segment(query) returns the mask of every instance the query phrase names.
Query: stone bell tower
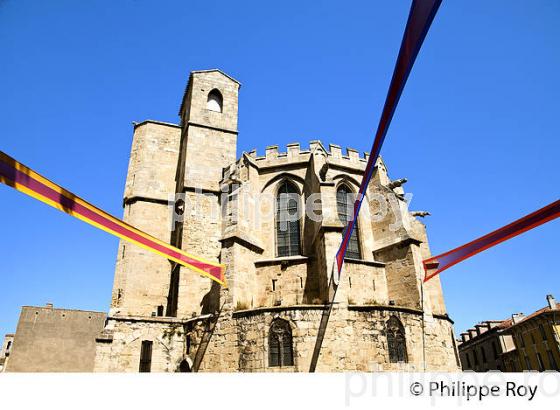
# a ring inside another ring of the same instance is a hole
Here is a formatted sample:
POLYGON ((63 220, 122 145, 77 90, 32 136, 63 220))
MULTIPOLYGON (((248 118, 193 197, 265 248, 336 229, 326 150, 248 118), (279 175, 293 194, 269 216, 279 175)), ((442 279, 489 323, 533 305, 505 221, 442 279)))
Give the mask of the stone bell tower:
POLYGON ((178 188, 190 190, 197 188, 207 191, 219 191, 219 182, 222 177, 222 169, 236 161, 238 110, 238 95, 240 83, 218 70, 192 71, 179 112, 182 128, 181 153, 180 163, 182 167, 178 188))
MULTIPOLYGON (((238 96, 240 83, 218 70, 191 71, 179 112, 181 121, 179 125, 150 120, 134 124, 134 133, 123 204, 125 221, 165 242, 169 242, 191 254, 216 262, 220 259, 222 228, 220 206, 221 184, 223 169, 236 161, 238 96), (169 198, 174 194, 184 195, 185 205, 183 219, 171 225, 169 198)), ((121 241, 117 258, 111 307, 104 330, 97 338, 95 371, 136 371, 149 361, 152 371, 174 371, 191 367, 190 350, 190 336, 184 336, 192 326, 188 318, 214 310, 219 297, 219 285, 209 279, 134 245, 121 241)))
MULTIPOLYGON (((186 205, 182 223, 176 225, 172 236, 174 244, 187 252, 215 262, 219 261, 221 246, 220 240, 222 235, 220 203, 221 189, 219 182, 222 178, 223 169, 235 162, 237 149, 238 97, 240 83, 219 70, 192 71, 179 112, 181 120, 181 140, 176 192, 184 195, 186 205)), ((217 284, 212 285, 210 280, 183 267, 175 266, 171 278, 168 312, 169 316, 188 317, 216 308, 210 301, 210 290, 218 291, 217 284)))
MULTIPOLYGON (((220 191, 219 182, 222 178, 222 170, 236 160, 238 95, 240 83, 218 70, 191 71, 179 112, 181 125, 149 120, 134 124, 134 133, 123 204, 125 221, 165 242, 170 242, 190 253, 217 262, 220 254, 221 224, 219 204, 220 191), (170 212, 168 200, 175 193, 184 194, 186 202, 196 208, 192 214, 190 207, 183 220, 170 229, 170 212)), ((201 311, 201 300, 212 286, 210 280, 134 245, 120 241, 110 313, 120 315, 186 317, 201 311)))

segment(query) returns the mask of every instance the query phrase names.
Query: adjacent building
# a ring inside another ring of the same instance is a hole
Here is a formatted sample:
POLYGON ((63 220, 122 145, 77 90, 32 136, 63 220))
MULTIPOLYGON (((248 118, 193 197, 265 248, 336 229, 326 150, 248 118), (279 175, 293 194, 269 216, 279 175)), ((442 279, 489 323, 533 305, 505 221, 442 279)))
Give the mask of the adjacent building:
POLYGON ((549 305, 525 317, 521 314, 515 315, 510 331, 517 348, 519 366, 520 370, 535 370, 539 371, 552 370, 558 371, 560 362, 560 308, 551 294, 546 297, 549 305))
POLYGON ((463 370, 470 370, 480 372, 495 370, 512 372, 523 371, 558 371, 560 360, 560 309, 552 295, 547 295, 547 306, 527 316, 520 313, 512 315, 510 319, 499 321, 486 321, 481 323, 461 334, 458 348, 463 370))
POLYGON ((472 328, 461 334, 461 340, 459 346, 459 353, 462 366, 464 370, 472 370, 481 372, 485 371, 494 370, 503 371, 505 368, 503 361, 503 356, 509 352, 513 351, 515 347, 512 336, 507 332, 511 324, 511 320, 490 320, 479 323, 472 328))
POLYGON ((27 306, 22 307, 15 335, 11 335, 10 339, 6 338, 2 353, 7 352, 4 366, 6 372, 93 372, 95 355, 95 338, 102 331, 105 321, 106 313, 54 308, 51 303, 43 307, 27 306))
POLYGON ((0 352, 0 372, 4 371, 7 365, 7 363, 9 359, 13 343, 14 335, 15 334, 6 334, 4 338, 0 352))

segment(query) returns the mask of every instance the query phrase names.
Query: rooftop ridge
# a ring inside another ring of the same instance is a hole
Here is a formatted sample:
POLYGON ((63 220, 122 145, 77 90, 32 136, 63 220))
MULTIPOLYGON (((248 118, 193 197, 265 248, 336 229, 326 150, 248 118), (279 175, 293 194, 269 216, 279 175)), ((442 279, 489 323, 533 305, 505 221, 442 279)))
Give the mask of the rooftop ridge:
POLYGON ((144 125, 148 123, 160 125, 173 127, 177 128, 181 128, 182 127, 178 124, 167 122, 157 120, 149 119, 145 119, 145 120, 138 122, 134 121, 132 122, 133 126, 134 130, 135 129, 140 126, 144 125))

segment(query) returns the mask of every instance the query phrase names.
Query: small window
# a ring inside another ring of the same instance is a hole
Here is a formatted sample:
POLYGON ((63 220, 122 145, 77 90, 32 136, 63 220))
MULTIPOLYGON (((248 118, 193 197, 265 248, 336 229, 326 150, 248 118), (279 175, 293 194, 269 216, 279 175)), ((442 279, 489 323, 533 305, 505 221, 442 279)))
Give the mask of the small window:
POLYGON ((546 332, 544 326, 541 324, 539 324, 539 329, 542 340, 545 341, 547 340, 546 332))
POLYGON ((222 113, 223 102, 223 98, 221 93, 217 89, 213 89, 208 95, 207 104, 207 109, 211 111, 218 112, 222 113))
POLYGON ((176 317, 177 315, 178 302, 179 282, 180 267, 178 264, 172 271, 170 279, 170 283, 167 301, 167 311, 166 316, 172 317, 176 317))
POLYGON ((544 371, 544 365, 543 360, 540 353, 537 352, 536 356, 537 356, 538 369, 540 372, 544 371))
POLYGON ((558 371, 559 369, 557 363, 551 350, 548 350, 547 352, 550 369, 553 370, 558 371))
POLYGON ((269 335, 269 367, 275 367, 292 366, 294 365, 293 356, 293 349, 292 334, 290 325, 286 320, 280 319, 275 319, 270 326, 269 335))
POLYGON ((392 316, 387 322, 386 326, 388 350, 389 352, 389 358, 391 363, 407 363, 408 361, 404 328, 400 320, 396 316, 392 316))
POLYGON ((152 349, 153 341, 142 341, 141 347, 139 371, 142 372, 151 372, 152 353, 152 349))
POLYGON ((495 360, 497 359, 499 354, 498 351, 497 346, 495 341, 492 341, 492 347, 493 357, 495 360))
POLYGON ((524 357, 526 366, 526 370, 532 370, 530 361, 528 357, 528 356, 525 355, 524 357))
POLYGON ((184 373, 190 372, 192 371, 190 366, 187 360, 184 359, 180 362, 179 367, 179 372, 184 373))
MULTIPOLYGON (((353 216, 355 199, 351 190, 345 185, 341 185, 338 189, 336 194, 338 215, 339 219, 346 228, 353 216)), ((346 253, 346 257, 353 259, 361 259, 361 254, 358 236, 358 221, 356 220, 354 225, 354 229, 350 237, 346 253)))

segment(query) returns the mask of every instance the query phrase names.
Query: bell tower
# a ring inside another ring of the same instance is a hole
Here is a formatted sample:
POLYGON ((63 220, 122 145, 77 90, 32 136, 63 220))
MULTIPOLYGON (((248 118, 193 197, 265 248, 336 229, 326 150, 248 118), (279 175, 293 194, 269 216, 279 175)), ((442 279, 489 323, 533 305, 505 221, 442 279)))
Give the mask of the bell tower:
MULTIPOLYGON (((187 252, 215 262, 219 262, 221 249, 222 229, 220 203, 221 190, 220 185, 224 169, 236 161, 237 147, 238 102, 239 82, 221 71, 216 69, 191 72, 179 113, 181 120, 181 141, 179 162, 177 172, 177 193, 183 194, 185 199, 185 210, 182 223, 177 226, 172 236, 174 244, 187 252)), ((212 286, 211 280, 185 268, 176 266, 171 276, 169 303, 169 314, 178 317, 188 317, 213 308, 210 291, 217 292, 212 286), (205 304, 201 303, 204 298, 205 304)))
POLYGON ((181 154, 182 175, 178 182, 183 185, 178 188, 188 189, 197 188, 209 191, 219 191, 219 182, 222 177, 222 170, 236 160, 238 111, 238 95, 240 83, 219 70, 194 71, 191 73, 179 113, 181 120, 182 131, 181 154))

